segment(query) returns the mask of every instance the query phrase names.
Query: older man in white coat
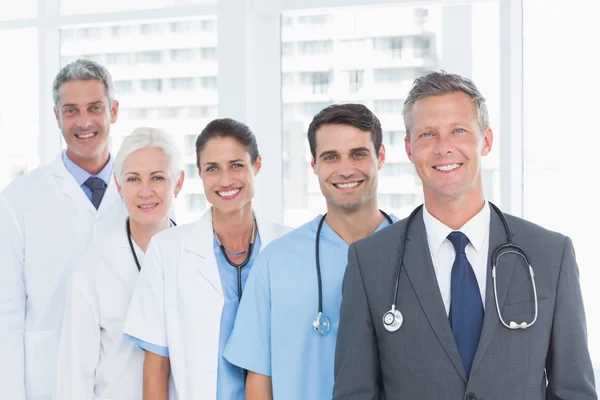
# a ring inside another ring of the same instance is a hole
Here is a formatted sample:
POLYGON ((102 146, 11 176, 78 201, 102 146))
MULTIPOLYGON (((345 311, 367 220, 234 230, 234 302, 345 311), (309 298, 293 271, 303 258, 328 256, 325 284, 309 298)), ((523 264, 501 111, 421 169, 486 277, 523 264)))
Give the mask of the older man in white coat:
POLYGON ((51 163, 14 180, 0 195, 0 385, 3 399, 18 400, 52 400, 55 384, 56 356, 67 286, 73 265, 88 246, 117 223, 121 224, 127 214, 111 178, 113 162, 109 153, 109 126, 116 121, 118 113, 111 76, 105 68, 91 61, 77 60, 63 68, 56 77, 53 87, 56 119, 68 148, 51 163))

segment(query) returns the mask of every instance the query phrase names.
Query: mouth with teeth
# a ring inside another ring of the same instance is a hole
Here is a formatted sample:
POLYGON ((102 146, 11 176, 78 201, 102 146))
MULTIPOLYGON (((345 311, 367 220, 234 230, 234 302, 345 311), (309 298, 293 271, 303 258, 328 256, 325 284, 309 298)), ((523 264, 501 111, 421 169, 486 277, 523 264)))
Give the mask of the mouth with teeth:
POLYGON ((157 206, 158 208, 158 203, 144 203, 137 206, 142 212, 149 212, 153 211, 157 206))
POLYGON ((230 200, 236 198, 241 191, 241 188, 234 188, 236 189, 232 189, 221 191, 217 191, 216 194, 221 198, 225 200, 230 200))
POLYGON ((76 133, 74 134, 78 139, 85 140, 91 139, 97 135, 99 133, 97 132, 87 132, 85 133, 76 133))
POLYGON ((457 163, 453 164, 439 165, 432 167, 436 170, 440 172, 448 173, 456 170, 461 167, 462 167, 463 163, 457 163))
POLYGON ((360 180, 362 181, 345 182, 341 183, 333 183, 333 187, 334 186, 338 189, 345 191, 350 191, 355 189, 361 185, 364 181, 360 180))

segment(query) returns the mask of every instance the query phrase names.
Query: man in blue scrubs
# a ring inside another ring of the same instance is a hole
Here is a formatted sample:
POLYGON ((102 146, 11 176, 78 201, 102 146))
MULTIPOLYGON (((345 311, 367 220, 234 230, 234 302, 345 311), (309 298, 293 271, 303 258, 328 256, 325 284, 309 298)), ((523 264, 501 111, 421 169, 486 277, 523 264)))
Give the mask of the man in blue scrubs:
POLYGON ((347 262, 347 251, 350 244, 396 221, 396 216, 389 217, 378 209, 377 200, 378 172, 386 161, 380 122, 370 110, 358 103, 328 106, 315 116, 309 127, 308 138, 312 155, 311 167, 316 175, 327 204, 327 212, 268 245, 258 258, 248 279, 232 333, 226 347, 224 355, 231 363, 247 370, 246 392, 247 400, 269 399, 304 400, 332 399, 334 358, 342 290, 342 282, 347 262), (317 270, 317 257, 321 276, 322 308, 319 307, 319 280, 317 270), (315 254, 318 235, 319 255, 315 254), (315 330, 314 323, 322 332, 315 330))

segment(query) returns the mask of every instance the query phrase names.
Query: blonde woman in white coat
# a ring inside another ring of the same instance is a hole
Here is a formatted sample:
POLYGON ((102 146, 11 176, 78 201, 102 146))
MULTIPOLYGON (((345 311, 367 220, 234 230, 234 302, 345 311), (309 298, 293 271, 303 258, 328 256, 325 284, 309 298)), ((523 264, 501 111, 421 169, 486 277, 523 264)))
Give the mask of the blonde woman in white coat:
POLYGON ((266 221, 253 214, 254 178, 261 168, 261 160, 254 135, 246 125, 230 119, 217 119, 208 124, 199 136, 196 145, 199 171, 207 200, 212 206, 199 221, 162 232, 153 238, 149 247, 146 266, 143 270, 133 295, 124 330, 138 345, 146 350, 144 369, 144 399, 164 400, 168 398, 169 375, 174 389, 170 399, 187 400, 193 399, 228 400, 244 399, 244 372, 224 359, 222 353, 231 332, 245 281, 258 254, 269 242, 287 232, 289 228, 266 221))
POLYGON ((173 223, 169 218, 169 210, 183 183, 183 173, 180 168, 180 153, 170 136, 162 130, 142 127, 137 129, 125 139, 115 159, 114 176, 118 191, 126 206, 129 216, 114 227, 112 233, 99 241, 85 253, 73 275, 71 290, 67 298, 59 350, 57 373, 57 400, 86 400, 99 399, 122 400, 141 400, 144 352, 123 336, 123 326, 131 295, 139 275, 145 264, 145 255, 150 239, 157 233, 170 227, 173 223))

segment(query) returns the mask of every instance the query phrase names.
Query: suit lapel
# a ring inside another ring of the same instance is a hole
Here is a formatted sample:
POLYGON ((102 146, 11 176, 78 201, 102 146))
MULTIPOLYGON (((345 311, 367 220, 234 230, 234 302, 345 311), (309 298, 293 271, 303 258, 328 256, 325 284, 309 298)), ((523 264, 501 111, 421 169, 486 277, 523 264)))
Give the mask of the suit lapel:
MULTIPOLYGON (((490 230, 487 273, 486 278, 486 292, 485 311, 483 325, 479 343, 476 353, 474 357, 471 375, 476 370, 489 346, 495 332, 497 328, 501 325, 497 313, 492 276, 492 255, 495 249, 499 246, 506 243, 506 234, 500 218, 496 212, 492 209, 490 220, 490 230)), ((516 258, 516 254, 508 254, 501 257, 496 268, 497 293, 498 297, 498 308, 502 310, 506 297, 515 266, 516 258)), ((511 231, 511 236, 514 235, 511 231)))
POLYGON ((192 267, 212 285, 219 295, 223 296, 223 293, 221 281, 213 245, 212 208, 209 208, 198 222, 193 223, 192 234, 186 239, 185 246, 185 250, 202 259, 192 260, 192 267))
POLYGON ((445 310, 428 246, 422 211, 414 216, 409 230, 406 251, 403 265, 431 327, 462 379, 467 383, 467 378, 445 310))
POLYGON ((65 196, 69 198, 77 204, 81 205, 85 204, 85 208, 89 211, 95 214, 96 210, 74 178, 69 172, 65 166, 61 155, 59 155, 48 167, 59 189, 65 196))

